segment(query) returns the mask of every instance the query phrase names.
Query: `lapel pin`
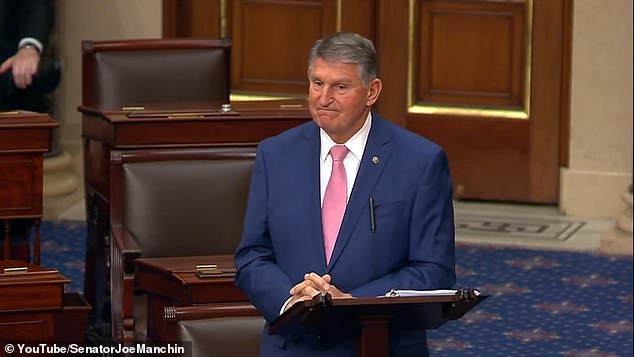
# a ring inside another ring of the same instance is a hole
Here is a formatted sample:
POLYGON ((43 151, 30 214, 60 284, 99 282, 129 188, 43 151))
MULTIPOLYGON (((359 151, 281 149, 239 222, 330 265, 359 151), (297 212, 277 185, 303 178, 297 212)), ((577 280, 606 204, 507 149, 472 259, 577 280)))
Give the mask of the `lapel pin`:
POLYGON ((377 165, 380 161, 379 157, 375 156, 373 157, 372 158, 372 163, 376 165, 376 163, 377 165))

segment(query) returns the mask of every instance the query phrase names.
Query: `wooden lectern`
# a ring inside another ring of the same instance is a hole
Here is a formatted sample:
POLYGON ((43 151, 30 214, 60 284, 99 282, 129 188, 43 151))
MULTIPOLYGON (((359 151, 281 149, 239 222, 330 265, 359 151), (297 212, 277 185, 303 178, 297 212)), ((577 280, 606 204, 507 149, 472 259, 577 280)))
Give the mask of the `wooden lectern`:
POLYGON ((282 335, 298 335, 311 334, 323 336, 344 335, 355 333, 357 337, 357 356, 388 356, 388 338, 390 329, 420 330, 438 328, 448 321, 460 318, 468 311, 488 297, 473 289, 463 289, 449 295, 446 291, 437 294, 429 293, 422 295, 403 296, 366 298, 332 299, 329 294, 318 294, 311 300, 297 303, 271 323, 268 333, 282 335))

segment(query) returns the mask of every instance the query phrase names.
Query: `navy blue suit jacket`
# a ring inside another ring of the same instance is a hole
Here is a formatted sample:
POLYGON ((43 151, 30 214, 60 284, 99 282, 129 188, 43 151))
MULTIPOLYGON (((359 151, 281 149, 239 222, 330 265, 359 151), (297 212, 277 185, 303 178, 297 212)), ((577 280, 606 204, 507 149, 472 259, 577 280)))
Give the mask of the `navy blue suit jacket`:
MULTIPOLYGON (((26 37, 34 38, 41 42, 46 53, 51 29, 54 19, 54 10, 52 2, 48 0, 0 0, 0 64, 17 53, 20 40, 26 37)), ((0 74, 0 111, 20 109, 41 112, 46 112, 49 106, 45 95, 25 92, 14 87, 11 71, 0 74)))
POLYGON ((16 53, 18 49, 18 44, 21 39, 25 37, 31 37, 36 39, 41 42, 43 46, 47 46, 51 29, 53 22, 53 8, 50 0, 22 0, 18 1, 10 0, 0 0, 0 62, 2 62, 16 53))
MULTIPOLYGON (((319 169, 320 148, 319 127, 312 121, 262 141, 259 146, 253 172, 242 240, 236 252, 235 261, 237 269, 236 282, 269 322, 278 316, 292 286, 302 281, 305 273, 330 274, 335 287, 356 297, 371 297, 384 294, 391 289, 436 289, 452 287, 455 281, 454 252, 454 225, 452 197, 452 185, 447 158, 439 146, 372 113, 372 125, 354 186, 352 190, 330 263, 326 265, 322 235, 319 169), (376 232, 371 231, 369 203, 370 196, 375 200, 376 232)), ((354 342, 348 341, 319 347, 307 338, 299 342, 278 336, 269 336, 265 328, 262 341, 262 355, 303 355, 311 350, 327 355, 354 354, 354 342)), ((424 330, 413 333, 391 334, 390 339, 391 350, 396 351, 406 345, 419 345, 418 356, 427 354, 424 330)))

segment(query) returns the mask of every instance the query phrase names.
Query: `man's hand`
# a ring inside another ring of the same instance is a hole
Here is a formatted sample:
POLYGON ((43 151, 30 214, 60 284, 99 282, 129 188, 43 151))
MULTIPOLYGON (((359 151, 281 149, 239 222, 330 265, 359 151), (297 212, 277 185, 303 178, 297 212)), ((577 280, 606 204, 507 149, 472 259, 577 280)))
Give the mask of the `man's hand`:
POLYGON ((312 272, 305 275, 303 281, 291 288, 290 293, 293 296, 285 308, 287 309, 294 304, 300 301, 303 301, 311 299, 316 295, 320 293, 324 294, 329 293, 334 299, 345 298, 352 298, 351 294, 341 292, 337 287, 331 284, 332 279, 330 275, 319 276, 318 274, 312 272))
POLYGON ((0 73, 5 73, 7 70, 12 69, 13 78, 16 88, 25 89, 33 82, 33 76, 37 71, 40 58, 39 53, 35 48, 29 47, 23 47, 13 56, 9 58, 0 65, 0 73))

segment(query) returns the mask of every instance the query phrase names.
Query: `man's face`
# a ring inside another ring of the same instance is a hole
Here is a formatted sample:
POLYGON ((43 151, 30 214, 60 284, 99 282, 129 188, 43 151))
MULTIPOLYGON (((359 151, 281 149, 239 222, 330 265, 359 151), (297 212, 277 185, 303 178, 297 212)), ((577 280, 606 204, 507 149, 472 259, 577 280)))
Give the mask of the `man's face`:
POLYGON ((378 97, 381 87, 381 81, 375 78, 368 87, 364 87, 360 75, 358 65, 338 62, 332 62, 318 58, 313 62, 312 70, 309 74, 309 94, 308 99, 310 112, 313 119, 336 143, 344 143, 358 131, 363 125, 370 109, 378 97))

